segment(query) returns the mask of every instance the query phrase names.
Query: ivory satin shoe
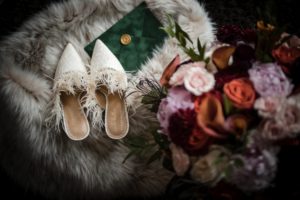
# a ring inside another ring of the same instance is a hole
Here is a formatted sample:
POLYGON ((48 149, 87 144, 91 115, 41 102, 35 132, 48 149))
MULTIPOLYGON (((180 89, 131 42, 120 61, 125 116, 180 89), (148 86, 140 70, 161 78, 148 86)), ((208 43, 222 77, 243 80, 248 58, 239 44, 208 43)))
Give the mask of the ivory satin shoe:
POLYGON ((58 62, 54 80, 55 80, 54 87, 55 98, 54 111, 56 115, 56 126, 62 125, 65 132, 69 138, 76 141, 85 139, 89 135, 90 129, 88 121, 83 109, 83 105, 82 98, 85 94, 87 88, 87 84, 88 76, 85 66, 79 55, 76 51, 72 44, 68 43, 63 52, 58 62))
POLYGON ((126 73, 119 61, 115 56, 101 40, 97 40, 94 48, 91 60, 90 67, 90 76, 92 77, 92 81, 94 85, 94 90, 95 98, 100 108, 105 109, 105 120, 104 118, 105 129, 108 136, 113 139, 120 139, 126 136, 128 132, 129 128, 129 124, 127 108, 125 98, 125 91, 128 85, 126 73))

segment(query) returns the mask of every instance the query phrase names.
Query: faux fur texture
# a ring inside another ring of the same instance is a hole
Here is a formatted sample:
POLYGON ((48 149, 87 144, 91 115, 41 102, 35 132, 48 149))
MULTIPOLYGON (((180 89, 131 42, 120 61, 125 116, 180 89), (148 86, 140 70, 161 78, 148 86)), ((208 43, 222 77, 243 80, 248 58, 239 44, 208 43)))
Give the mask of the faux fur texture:
MULTIPOLYGON (((49 115, 47 107, 55 95, 52 91, 53 80, 58 60, 65 46, 69 42, 75 46, 85 64, 89 63, 90 59, 84 51, 84 46, 105 31, 119 19, 139 4, 143 0, 68 0, 70 1, 52 5, 29 21, 14 34, 2 41, 0 57, 0 97, 1 119, 0 149, 1 163, 6 170, 20 183, 51 198, 68 199, 110 199, 120 197, 148 197, 158 195, 162 193, 172 174, 162 168, 158 162, 148 165, 140 158, 135 157, 122 164, 123 159, 129 151, 121 142, 112 140, 107 137, 104 130, 96 128, 92 129, 89 137, 81 142, 70 141, 62 131, 58 133, 53 129, 46 129, 45 120, 49 115)), ((170 13, 191 36, 194 41, 198 36, 202 43, 210 43, 214 38, 213 27, 204 9, 194 0, 146 0, 148 6, 162 22, 165 22, 164 13, 170 13)), ((153 58, 148 60, 140 71, 130 79, 130 92, 134 91, 135 85, 141 78, 149 75, 159 78, 164 68, 178 52, 184 58, 183 52, 177 48, 175 40, 167 39, 162 48, 155 50, 153 58)), ((146 134, 149 127, 155 121, 155 116, 149 112, 141 105, 139 95, 135 94, 130 96, 127 101, 130 107, 130 134, 146 134)))

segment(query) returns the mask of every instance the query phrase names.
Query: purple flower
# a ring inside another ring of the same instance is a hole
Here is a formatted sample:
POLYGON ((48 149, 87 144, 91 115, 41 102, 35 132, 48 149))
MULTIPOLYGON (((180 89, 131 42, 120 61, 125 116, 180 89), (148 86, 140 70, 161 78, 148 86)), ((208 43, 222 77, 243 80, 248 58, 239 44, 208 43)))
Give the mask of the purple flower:
POLYGON ((250 79, 253 83, 256 91, 263 97, 285 97, 289 95, 291 93, 293 86, 284 74, 279 66, 275 63, 266 63, 264 64, 256 62, 257 63, 254 63, 252 68, 248 71, 250 76, 250 79))
POLYGON ((192 101, 192 95, 182 87, 174 87, 170 89, 167 97, 161 101, 160 105, 158 110, 157 117, 160 123, 162 129, 165 134, 168 134, 169 120, 170 116, 176 112, 180 109, 184 110, 189 109, 194 109, 194 104, 192 101))
POLYGON ((275 177, 277 169, 277 162, 276 155, 279 149, 271 147, 269 144, 262 142, 264 141, 261 137, 257 131, 253 131, 249 137, 249 142, 245 151, 243 154, 234 155, 232 158, 233 162, 232 167, 232 173, 229 175, 228 180, 239 188, 244 191, 257 191, 268 187, 272 181, 275 177), (242 163, 237 165, 233 163, 242 163))
POLYGON ((275 178, 277 166, 276 163, 276 157, 270 152, 266 150, 262 150, 264 151, 259 152, 255 155, 251 155, 247 156, 243 155, 236 155, 233 159, 236 161, 242 162, 242 166, 238 167, 235 167, 230 177, 229 181, 234 184, 239 188, 244 191, 257 191, 268 187, 273 179, 275 178))

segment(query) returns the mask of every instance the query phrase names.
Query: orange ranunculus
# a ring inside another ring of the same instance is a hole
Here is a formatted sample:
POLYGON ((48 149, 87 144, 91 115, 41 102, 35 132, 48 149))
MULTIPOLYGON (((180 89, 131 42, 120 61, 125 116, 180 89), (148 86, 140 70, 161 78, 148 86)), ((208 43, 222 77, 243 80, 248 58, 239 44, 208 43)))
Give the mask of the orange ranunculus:
POLYGON ((170 86, 169 83, 170 79, 175 72, 178 68, 180 64, 180 58, 178 54, 168 65, 164 71, 161 78, 160 79, 160 84, 163 86, 169 87, 170 86))
POLYGON ((230 82, 225 84, 223 88, 223 90, 226 95, 231 101, 235 107, 239 108, 243 108, 247 109, 252 108, 253 105, 256 97, 255 91, 252 84, 250 80, 246 78, 238 78, 240 79, 235 79, 230 82))

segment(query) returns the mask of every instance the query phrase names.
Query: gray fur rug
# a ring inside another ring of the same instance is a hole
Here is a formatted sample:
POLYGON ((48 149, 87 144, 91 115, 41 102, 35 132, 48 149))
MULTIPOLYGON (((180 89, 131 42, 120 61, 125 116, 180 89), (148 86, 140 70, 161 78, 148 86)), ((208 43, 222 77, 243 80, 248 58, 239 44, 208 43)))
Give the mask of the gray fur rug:
MULTIPOLYGON (((84 51, 84 46, 105 31, 119 19, 139 4, 142 0, 71 0, 54 4, 28 21, 16 32, 1 42, 0 55, 0 148, 1 164, 10 175, 21 184, 50 198, 67 199, 110 199, 122 197, 150 197, 162 194, 172 174, 162 168, 160 163, 153 163, 148 166, 143 158, 133 157, 126 162, 122 163, 129 150, 119 141, 114 141, 108 138, 103 130, 98 128, 92 129, 89 137, 81 142, 70 141, 62 131, 58 132, 45 127, 45 120, 49 115, 47 107, 51 106, 53 79, 58 60, 66 44, 70 41, 79 53, 84 62, 88 64, 90 59, 84 51)), ((203 44, 212 42, 214 38, 214 30, 211 22, 202 6, 195 0, 146 0, 149 7, 162 23, 166 21, 164 13, 170 13, 191 36, 194 42, 198 36, 203 44)), ((152 56, 135 76, 131 76, 129 92, 135 91, 135 86, 141 78, 151 75, 158 78, 167 64, 179 53, 184 60, 185 56, 181 50, 177 48, 175 40, 167 39, 161 49, 156 49, 152 56)), ((127 99, 130 112, 130 135, 148 134, 149 128, 156 118, 141 105, 139 93, 135 93, 127 99)))

